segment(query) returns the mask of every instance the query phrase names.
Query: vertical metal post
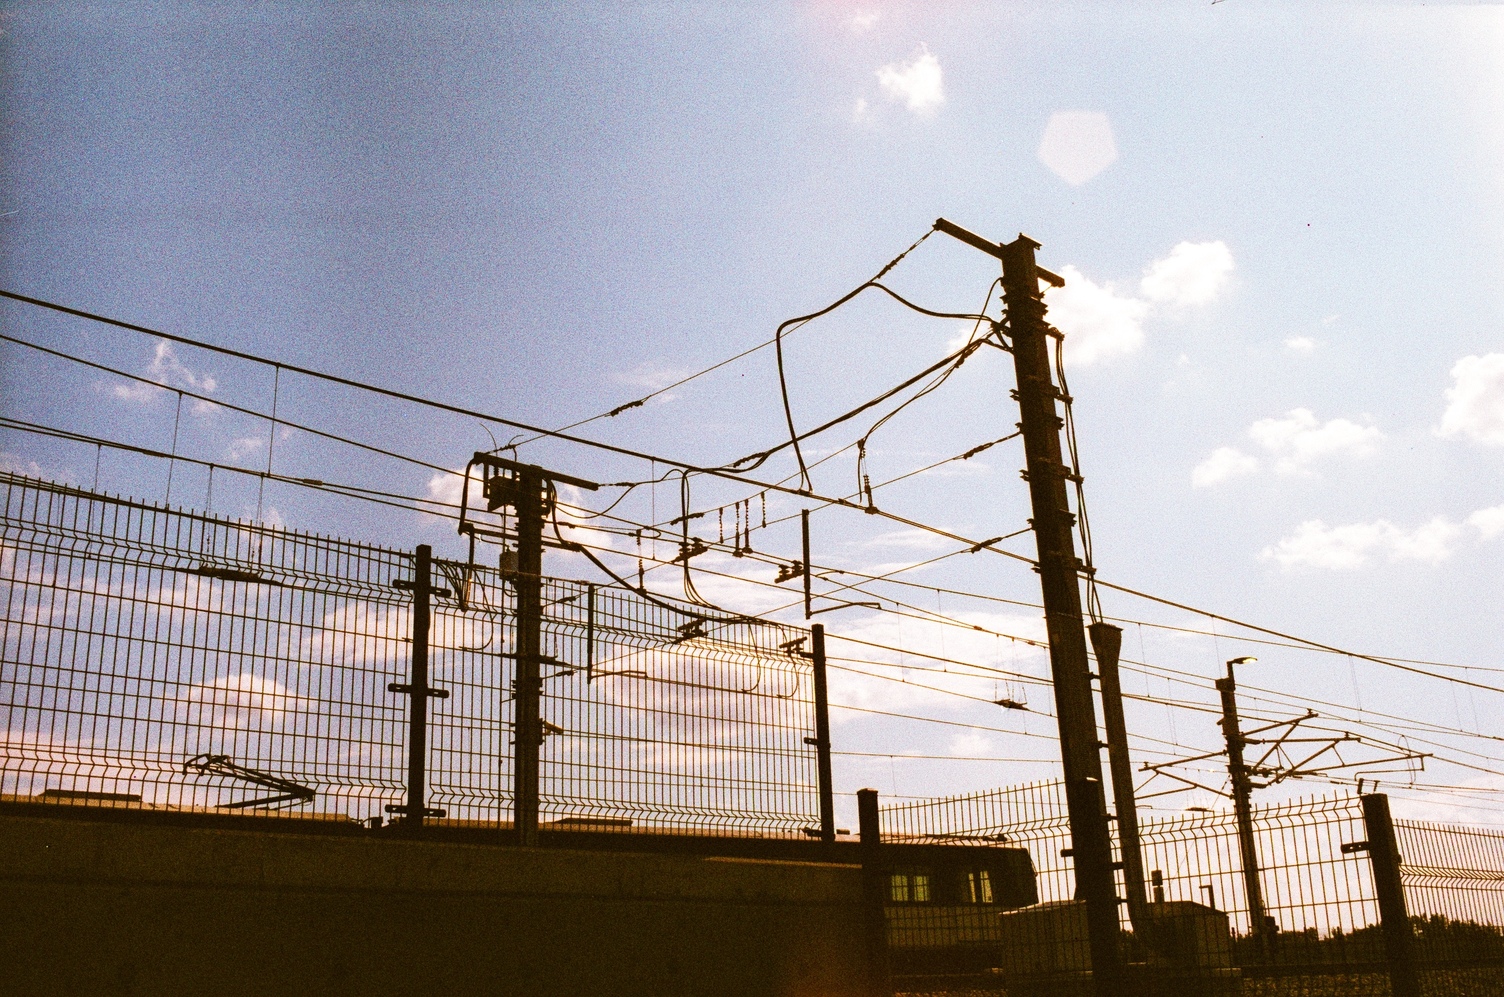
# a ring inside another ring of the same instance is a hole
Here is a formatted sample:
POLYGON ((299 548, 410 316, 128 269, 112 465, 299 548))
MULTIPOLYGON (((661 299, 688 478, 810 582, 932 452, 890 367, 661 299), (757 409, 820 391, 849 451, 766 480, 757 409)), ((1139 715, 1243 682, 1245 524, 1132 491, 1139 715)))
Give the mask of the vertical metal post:
POLYGON ((431 546, 424 544, 416 547, 412 585, 413 600, 411 670, 409 688, 410 707, 407 810, 404 823, 408 828, 417 829, 422 826, 426 804, 426 730, 428 679, 428 646, 431 621, 431 546))
POLYGON ((1215 682, 1221 697, 1223 716, 1221 723, 1226 740, 1246 900, 1248 906, 1252 935, 1262 939, 1266 934, 1265 912, 1251 812, 1251 783, 1243 752, 1245 742, 1241 732, 1237 707, 1232 663, 1228 663, 1228 676, 1215 682))
POLYGON ((587 583, 587 596, 586 675, 587 684, 593 683, 593 672, 595 657, 595 632, 597 587, 595 583, 587 583))
POLYGON ((857 791, 859 829, 869 965, 869 993, 877 997, 887 997, 892 993, 887 940, 886 903, 889 891, 889 875, 882 854, 878 790, 868 788, 857 791))
MULTIPOLYGON (((415 549, 413 578, 409 580, 393 580, 394 587, 411 590, 413 597, 410 679, 408 683, 389 682, 387 691, 408 694, 410 699, 408 750, 407 802, 403 805, 386 805, 386 812, 404 815, 403 826, 414 831, 421 829, 425 816, 444 817, 444 811, 426 808, 427 709, 429 698, 448 699, 449 692, 428 686, 429 640, 431 621, 431 597, 435 590, 431 582, 431 546, 420 545, 415 549)), ((440 594, 449 594, 448 589, 437 589, 440 594)))
POLYGON ((1103 997, 1120 993, 1122 971, 1117 906, 1096 722, 1089 672, 1073 531, 1075 520, 1068 506, 1066 480, 1077 472, 1063 463, 1060 435, 1063 425, 1055 406, 1061 392, 1053 383, 1048 338, 1034 252, 1040 245, 1023 235, 998 249, 1003 266, 1004 297, 1014 359, 1023 439, 1047 627, 1078 894, 1085 903, 1095 991, 1103 997))
POLYGON ((1387 796, 1383 794, 1366 794, 1361 797, 1370 860, 1372 865, 1385 949, 1393 997, 1420 997, 1421 992, 1414 955, 1413 931, 1408 914, 1401 876, 1401 859, 1394 830, 1387 796))
POLYGON ((518 469, 516 504, 518 547, 517 571, 514 583, 517 596, 517 612, 514 744, 514 828, 517 844, 534 848, 538 842, 540 751, 543 736, 540 713, 541 593, 543 506, 543 478, 538 468, 524 465, 518 469))
POLYGON ((1143 937, 1151 931, 1147 921, 1146 894, 1132 769, 1118 667, 1122 637, 1121 629, 1111 624, 1098 622, 1088 628, 1097 663, 1103 710, 1103 720, 1106 731, 1115 810, 1129 914, 1136 933, 1143 937))
POLYGON ((816 729, 816 738, 821 840, 827 843, 835 842, 835 825, 831 761, 831 749, 827 689, 825 634, 824 625, 814 624, 811 628, 811 654, 813 673, 816 729))
POLYGON ((811 591, 811 574, 810 513, 808 509, 802 509, 801 515, 804 614, 806 621, 813 615, 811 611, 812 596, 811 591))

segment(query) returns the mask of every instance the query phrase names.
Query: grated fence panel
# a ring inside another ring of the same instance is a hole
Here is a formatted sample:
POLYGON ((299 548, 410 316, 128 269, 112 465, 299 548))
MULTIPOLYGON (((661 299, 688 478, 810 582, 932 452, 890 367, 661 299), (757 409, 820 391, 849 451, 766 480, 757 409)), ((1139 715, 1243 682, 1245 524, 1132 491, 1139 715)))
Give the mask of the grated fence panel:
MULTIPOLYGON (((412 596, 392 583, 412 578, 413 558, 408 552, 146 504, 12 475, 0 475, 0 708, 5 718, 0 793, 15 798, 207 810, 276 806, 367 821, 405 798, 408 703, 387 685, 409 680, 412 596)), ((703 611, 612 585, 548 578, 543 584, 544 720, 541 820, 600 827, 681 828, 715 833, 800 835, 818 823, 812 682, 808 659, 788 648, 804 631, 756 620, 707 618, 703 611)), ((512 587, 498 569, 436 560, 434 580, 451 594, 433 600, 429 683, 451 694, 429 702, 428 805, 445 810, 449 822, 503 826, 511 817, 515 620, 512 587)))

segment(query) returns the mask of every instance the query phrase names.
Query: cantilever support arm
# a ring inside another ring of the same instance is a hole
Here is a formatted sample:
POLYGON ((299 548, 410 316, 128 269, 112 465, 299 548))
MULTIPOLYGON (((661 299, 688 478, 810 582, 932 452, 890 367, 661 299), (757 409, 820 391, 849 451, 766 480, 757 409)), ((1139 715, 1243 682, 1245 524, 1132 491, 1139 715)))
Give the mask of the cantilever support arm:
POLYGON ((235 763, 230 756, 205 753, 194 757, 184 763, 184 773, 197 772, 201 774, 227 776, 255 785, 278 791, 279 795, 221 805, 226 809, 240 809, 269 806, 280 803, 292 802, 305 803, 313 800, 316 794, 313 789, 280 777, 235 763))

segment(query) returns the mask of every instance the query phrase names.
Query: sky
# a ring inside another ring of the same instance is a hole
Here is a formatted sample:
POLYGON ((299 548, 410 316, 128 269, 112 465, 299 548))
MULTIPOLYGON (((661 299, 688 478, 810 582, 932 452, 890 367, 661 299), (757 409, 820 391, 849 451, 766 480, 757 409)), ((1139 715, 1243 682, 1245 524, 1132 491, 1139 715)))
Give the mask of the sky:
MULTIPOLYGON (((998 242, 1027 233, 1066 284, 1045 298, 1061 331, 1100 579, 1360 654, 1438 662, 1432 672, 1499 686, 1504 623, 1504 9, 1478 5, 1278 4, 1232 0, 1146 4, 871 4, 828 1, 761 5, 4 5, 0 10, 0 284, 4 289, 547 428, 586 420, 767 341, 782 321, 823 308, 869 278, 944 217, 998 242)), ((821 617, 832 633, 903 648, 887 656, 847 643, 839 654, 885 662, 832 676, 835 701, 974 724, 959 728, 836 710, 838 788, 917 797, 1048 778, 1056 752, 1043 653, 995 634, 1039 637, 1036 577, 1016 559, 959 554, 897 576, 920 587, 872 590, 910 605, 907 616, 848 607, 821 617), (1014 680, 925 658, 924 653, 1018 672, 1014 680)), ((165 391, 0 343, 0 415, 252 469, 267 464, 268 423, 174 395, 182 389, 363 440, 449 469, 514 438, 506 428, 358 392, 4 301, 4 333, 138 374, 165 391)), ((1318 700, 1325 723, 1477 766, 1430 759, 1421 775, 1387 775, 1400 813, 1494 822, 1504 754, 1489 732, 1502 696, 1339 654, 1248 643, 1232 625, 1104 589, 1103 610, 1125 624, 1129 722, 1147 761, 1212 749, 1218 736, 1209 682, 1235 654, 1260 657, 1239 672, 1252 714, 1278 720, 1318 700)), ((6 469, 224 513, 463 557, 452 522, 302 489, 175 464, 170 496, 163 462, 6 428, 0 434, 6 469)), ((871 292, 786 337, 791 415, 804 430, 889 388, 967 343, 973 323, 921 317, 871 292)), ((772 352, 767 347, 577 433, 689 463, 720 465, 788 438, 772 352)), ((1017 419, 1009 357, 984 347, 946 382, 870 435, 863 469, 875 484, 1008 435, 1017 419)), ((975 540, 1023 530, 1029 512, 1016 439, 882 489, 882 509, 975 540)), ((811 515, 815 564, 877 575, 958 550, 956 542, 861 513, 824 509, 811 515)), ((897 292, 936 311, 998 314, 995 259, 934 234, 883 278, 897 292)), ((271 456, 275 471, 418 496, 453 496, 455 479, 279 427, 271 456)), ((796 498, 695 475, 690 486, 700 537, 728 536, 741 498, 774 522, 750 541, 784 563, 799 557, 796 498)), ((735 610, 804 618, 769 586, 774 567, 716 549, 697 560, 699 592, 735 610)), ((521 458, 598 482, 646 480, 666 468, 548 439, 521 443, 521 458)), ((640 523, 678 515, 678 480, 634 490, 616 511, 640 523)), ((818 493, 851 495, 861 475, 849 449, 812 471, 818 493)), ((850 446, 886 408, 805 443, 811 462, 850 446)), ((593 532, 619 571, 635 571, 634 540, 593 532)), ((573 555, 550 552, 548 569, 580 578, 593 569, 573 555)), ((767 483, 795 470, 784 452, 757 473, 767 483)), ((1216 801, 1193 792, 1156 801, 1169 810, 1216 801)), ((619 491, 566 497, 599 510, 619 491)), ((673 594, 678 578, 661 570, 652 585, 673 594)), ((1027 534, 999 545, 1031 556, 1027 534)), ((1305 781, 1269 793, 1330 791, 1305 781)))

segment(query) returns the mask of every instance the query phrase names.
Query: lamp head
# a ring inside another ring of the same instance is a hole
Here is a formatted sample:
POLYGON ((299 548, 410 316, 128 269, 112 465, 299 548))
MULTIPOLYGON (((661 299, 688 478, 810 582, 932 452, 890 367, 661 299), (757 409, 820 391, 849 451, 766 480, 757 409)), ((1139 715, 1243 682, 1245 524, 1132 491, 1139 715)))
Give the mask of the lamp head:
POLYGON ((1259 659, 1253 656, 1241 656, 1229 660, 1225 663, 1228 665, 1235 665, 1255 662, 1259 659))

